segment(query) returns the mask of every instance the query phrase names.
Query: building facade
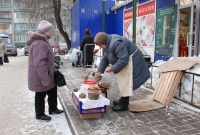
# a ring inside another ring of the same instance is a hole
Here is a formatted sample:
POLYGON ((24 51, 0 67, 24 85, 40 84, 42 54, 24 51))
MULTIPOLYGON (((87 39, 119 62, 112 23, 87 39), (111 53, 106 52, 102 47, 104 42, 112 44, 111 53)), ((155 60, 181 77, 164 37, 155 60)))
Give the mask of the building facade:
MULTIPOLYGON (((32 3, 28 0, 0 0, 0 34, 4 34, 12 36, 11 37, 11 42, 16 44, 18 47, 22 47, 26 45, 27 32, 30 31, 36 31, 38 25, 41 20, 46 20, 50 22, 54 25, 54 29, 52 38, 49 41, 50 45, 52 46, 56 46, 60 42, 65 42, 64 39, 60 33, 55 22, 54 14, 53 13, 53 9, 51 5, 49 5, 53 3, 50 3, 44 6, 40 6, 32 5, 32 3), (38 9, 35 8, 40 8, 40 12, 37 13, 38 9)), ((63 29, 67 30, 66 28, 63 29)))

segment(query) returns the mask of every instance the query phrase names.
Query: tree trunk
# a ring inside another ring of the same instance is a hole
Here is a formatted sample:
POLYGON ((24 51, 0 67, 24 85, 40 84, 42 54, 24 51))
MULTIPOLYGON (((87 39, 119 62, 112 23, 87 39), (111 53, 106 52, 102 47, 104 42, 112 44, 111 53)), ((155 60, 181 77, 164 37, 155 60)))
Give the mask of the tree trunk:
POLYGON ((61 10, 61 0, 53 0, 54 15, 56 20, 56 23, 60 33, 61 33, 64 38, 67 45, 67 49, 70 50, 71 48, 71 42, 69 38, 69 36, 63 29, 63 25, 62 20, 60 16, 61 10))

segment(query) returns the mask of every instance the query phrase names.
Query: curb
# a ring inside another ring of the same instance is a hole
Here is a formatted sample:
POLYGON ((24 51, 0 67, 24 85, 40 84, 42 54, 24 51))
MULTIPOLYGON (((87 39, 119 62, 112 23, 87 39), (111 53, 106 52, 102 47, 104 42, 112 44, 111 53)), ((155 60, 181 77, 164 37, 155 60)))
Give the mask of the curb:
POLYGON ((65 117, 68 123, 68 125, 71 131, 72 135, 78 135, 77 130, 76 132, 75 127, 72 120, 69 116, 69 113, 65 105, 64 104, 63 99, 62 99, 60 94, 58 92, 58 98, 62 107, 64 111, 65 117))

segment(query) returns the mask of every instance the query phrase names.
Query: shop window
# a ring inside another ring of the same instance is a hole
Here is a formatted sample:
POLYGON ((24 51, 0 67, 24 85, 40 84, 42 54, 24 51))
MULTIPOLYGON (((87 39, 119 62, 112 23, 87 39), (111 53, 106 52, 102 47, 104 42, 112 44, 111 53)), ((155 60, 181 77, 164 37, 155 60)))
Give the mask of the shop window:
POLYGON ((25 24, 14 24, 14 30, 25 30, 25 26, 26 28, 25 24))
POLYGON ((36 30, 36 25, 34 24, 26 24, 26 30, 36 30))
POLYGON ((15 35, 15 41, 25 41, 26 38, 25 37, 27 36, 23 35, 15 35))
POLYGON ((54 25, 54 31, 58 31, 58 29, 57 25, 54 25))
POLYGON ((183 6, 187 5, 192 4, 192 1, 194 1, 195 4, 196 2, 196 0, 183 0, 179 0, 180 5, 178 6, 183 6))

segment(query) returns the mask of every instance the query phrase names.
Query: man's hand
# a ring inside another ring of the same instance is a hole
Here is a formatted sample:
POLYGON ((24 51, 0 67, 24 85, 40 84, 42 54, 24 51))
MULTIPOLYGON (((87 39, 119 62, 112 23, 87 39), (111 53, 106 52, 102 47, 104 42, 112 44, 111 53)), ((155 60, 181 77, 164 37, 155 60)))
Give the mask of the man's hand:
POLYGON ((57 65, 54 61, 54 65, 56 68, 57 65))
POLYGON ((99 49, 95 49, 93 52, 94 56, 98 51, 99 49))
POLYGON ((48 86, 50 84, 43 84, 43 86, 48 86))
POLYGON ((95 79, 100 78, 98 77, 102 74, 99 72, 95 74, 95 79))
POLYGON ((113 72, 112 71, 111 67, 107 67, 105 71, 106 72, 111 73, 109 72, 113 72))

